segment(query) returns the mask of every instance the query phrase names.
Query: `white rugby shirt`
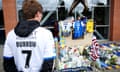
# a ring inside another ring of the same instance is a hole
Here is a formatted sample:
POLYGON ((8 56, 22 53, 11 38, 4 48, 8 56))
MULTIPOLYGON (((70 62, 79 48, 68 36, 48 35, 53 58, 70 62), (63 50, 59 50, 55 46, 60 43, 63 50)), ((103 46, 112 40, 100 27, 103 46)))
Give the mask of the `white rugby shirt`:
POLYGON ((47 59, 52 58, 56 56, 54 49, 55 48, 54 45, 54 40, 51 32, 48 30, 41 27, 39 27, 35 29, 29 36, 24 38, 22 37, 16 36, 16 33, 15 35, 14 30, 10 31, 8 34, 4 47, 4 51, 3 56, 7 58, 9 58, 14 57, 15 63, 17 67, 17 68, 19 71, 30 72, 39 72, 39 71, 41 68, 41 66, 43 62, 43 60, 47 58, 47 59))

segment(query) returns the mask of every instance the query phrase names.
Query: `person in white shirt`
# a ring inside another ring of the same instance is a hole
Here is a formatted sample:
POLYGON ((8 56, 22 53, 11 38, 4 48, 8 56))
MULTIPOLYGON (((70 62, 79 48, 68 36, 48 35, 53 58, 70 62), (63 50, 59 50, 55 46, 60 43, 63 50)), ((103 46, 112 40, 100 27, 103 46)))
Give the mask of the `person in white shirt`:
POLYGON ((8 33, 4 46, 3 57, 3 65, 5 72, 46 72, 51 71, 53 63, 53 61, 56 55, 55 56, 54 47, 54 40, 51 32, 48 30, 44 28, 40 27, 40 21, 42 17, 42 11, 43 9, 40 3, 35 0, 24 0, 22 8, 23 12, 23 13, 25 20, 23 21, 18 22, 18 23, 15 28, 8 33))

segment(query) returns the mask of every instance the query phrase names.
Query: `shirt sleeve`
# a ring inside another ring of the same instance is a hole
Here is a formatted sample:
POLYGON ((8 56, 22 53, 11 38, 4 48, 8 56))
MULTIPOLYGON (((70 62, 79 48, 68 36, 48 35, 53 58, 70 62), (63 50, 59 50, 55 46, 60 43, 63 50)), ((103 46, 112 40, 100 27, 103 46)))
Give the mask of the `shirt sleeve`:
POLYGON ((46 42, 45 51, 44 54, 45 52, 44 59, 54 58, 56 56, 55 49, 54 39, 52 33, 50 32, 46 33, 49 35, 46 35, 46 42))
POLYGON ((9 35, 6 40, 4 46, 4 47, 3 51, 4 49, 3 54, 3 67, 5 72, 18 72, 14 61, 14 57, 12 53, 12 51, 9 44, 10 40, 8 40, 9 38, 8 39, 9 35))
POLYGON ((7 38, 4 45, 4 50, 3 48, 4 52, 3 50, 3 56, 8 58, 13 57, 12 51, 9 44, 9 41, 8 36, 7 38))

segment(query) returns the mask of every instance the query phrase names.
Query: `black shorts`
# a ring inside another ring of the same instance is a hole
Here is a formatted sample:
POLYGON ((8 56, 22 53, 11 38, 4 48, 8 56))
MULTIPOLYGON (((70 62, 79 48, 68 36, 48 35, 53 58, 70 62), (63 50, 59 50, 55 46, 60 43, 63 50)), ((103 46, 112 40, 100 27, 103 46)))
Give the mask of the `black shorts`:
POLYGON ((52 70, 54 59, 49 59, 51 60, 44 60, 42 67, 40 72, 52 72, 52 70))

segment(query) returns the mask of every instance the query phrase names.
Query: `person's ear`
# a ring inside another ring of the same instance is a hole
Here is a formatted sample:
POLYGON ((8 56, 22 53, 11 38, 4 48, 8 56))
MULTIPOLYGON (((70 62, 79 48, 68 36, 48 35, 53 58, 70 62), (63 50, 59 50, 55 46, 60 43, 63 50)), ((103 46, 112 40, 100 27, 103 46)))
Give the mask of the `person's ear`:
POLYGON ((36 12, 35 17, 39 17, 39 12, 37 10, 37 14, 36 12))
POLYGON ((42 12, 41 14, 38 10, 36 14, 35 13, 35 18, 40 21, 41 21, 42 17, 42 12))
POLYGON ((39 11, 36 13, 36 17, 41 17, 42 19, 42 13, 40 13, 39 11))

